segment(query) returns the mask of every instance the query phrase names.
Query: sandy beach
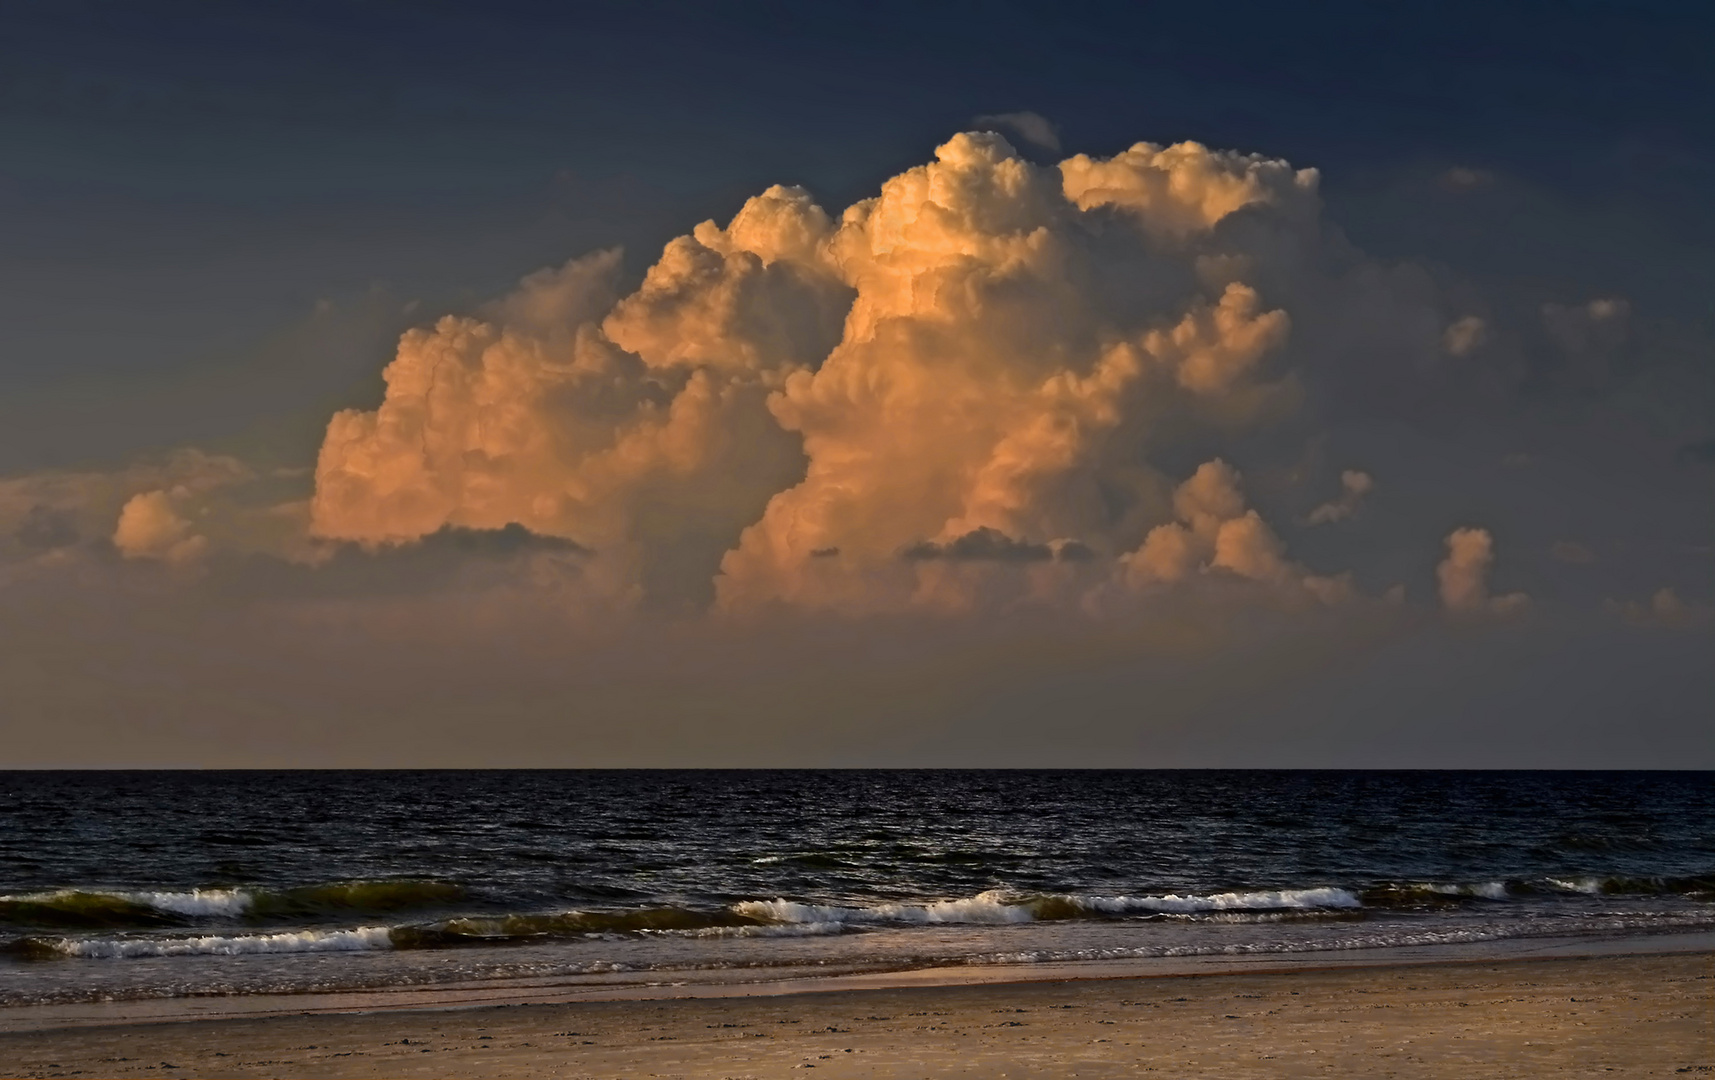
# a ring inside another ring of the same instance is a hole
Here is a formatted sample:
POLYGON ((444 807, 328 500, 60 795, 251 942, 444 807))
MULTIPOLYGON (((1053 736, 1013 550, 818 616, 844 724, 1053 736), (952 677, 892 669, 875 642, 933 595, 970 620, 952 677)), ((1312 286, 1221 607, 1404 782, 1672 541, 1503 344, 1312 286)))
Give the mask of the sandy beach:
POLYGON ((228 1018, 61 1028, 0 1034, 0 1072, 18 1077, 776 1077, 814 1068, 819 1076, 878 1078, 947 1076, 1092 1077, 1141 1075, 1259 1077, 1328 1075, 1469 1077, 1715 1075, 1715 954, 1683 953, 1329 969, 1303 966, 1277 972, 870 989, 760 996, 228 1018))

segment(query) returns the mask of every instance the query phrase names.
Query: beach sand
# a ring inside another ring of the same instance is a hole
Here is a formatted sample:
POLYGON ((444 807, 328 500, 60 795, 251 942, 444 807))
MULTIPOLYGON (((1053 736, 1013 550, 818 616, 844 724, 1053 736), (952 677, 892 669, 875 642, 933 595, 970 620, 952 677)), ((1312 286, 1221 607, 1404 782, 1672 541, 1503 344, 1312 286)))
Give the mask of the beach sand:
POLYGON ((784 1077, 875 1077, 1357 1076, 1368 1077, 1715 1076, 1715 955, 1680 954, 1332 969, 1301 966, 1280 972, 849 990, 784 995, 254 1017, 64 1028, 0 1034, 0 1074, 35 1077, 784 1077))

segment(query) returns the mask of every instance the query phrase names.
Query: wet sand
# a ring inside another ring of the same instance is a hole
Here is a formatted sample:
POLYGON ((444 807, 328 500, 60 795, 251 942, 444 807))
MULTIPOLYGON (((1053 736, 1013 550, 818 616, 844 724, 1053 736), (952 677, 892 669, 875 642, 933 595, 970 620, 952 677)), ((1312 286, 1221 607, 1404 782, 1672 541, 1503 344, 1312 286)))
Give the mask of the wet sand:
POLYGON ((1279 972, 848 990, 780 995, 253 1017, 73 1027, 0 1034, 0 1074, 32 1077, 779 1077, 814 1068, 819 1077, 1108 1077, 1137 1075, 1251 1077, 1715 1076, 1715 953, 1681 953, 1325 969, 1302 966, 1279 972))

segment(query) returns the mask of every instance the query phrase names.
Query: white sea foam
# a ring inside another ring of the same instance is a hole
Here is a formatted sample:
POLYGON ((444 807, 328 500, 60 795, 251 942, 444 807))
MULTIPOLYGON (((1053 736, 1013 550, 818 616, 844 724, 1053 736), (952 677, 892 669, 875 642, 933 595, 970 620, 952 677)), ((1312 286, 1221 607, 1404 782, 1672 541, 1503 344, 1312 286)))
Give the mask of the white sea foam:
POLYGON ((745 901, 733 906, 735 914, 767 923, 798 924, 908 923, 913 924, 1007 924, 1033 921, 1034 916, 1027 906, 1009 901, 1011 894, 991 890, 971 898, 919 904, 887 903, 863 907, 806 904, 782 899, 766 901, 745 901))
POLYGON ((1418 882, 1396 887, 1398 892, 1408 897, 1425 894, 1436 896, 1498 900, 1510 899, 1512 895, 1505 882, 1451 883, 1443 882, 1418 882))
POLYGON ((767 924, 1012 924, 1036 921, 1039 909, 1062 906, 1092 914, 1120 915, 1136 913, 1187 913, 1243 911, 1347 909, 1363 907, 1360 898, 1348 890, 1326 887, 1310 889, 1223 893, 1206 895, 1118 896, 1071 895, 1029 897, 1003 890, 992 890, 973 897, 920 904, 888 903, 859 907, 809 904, 781 899, 742 902, 733 906, 734 913, 767 924))
POLYGON ((1558 888, 1568 891, 1592 895, 1603 893, 1603 880, 1596 877, 1584 877, 1575 879, 1566 879, 1548 878, 1549 883, 1558 888))
POLYGON ((1450 885, 1434 883, 1422 885, 1418 887, 1439 895, 1456 896, 1470 896, 1493 900, 1504 900, 1509 898, 1510 894, 1506 884, 1502 882, 1486 882, 1482 883, 1450 885))
POLYGON ((1235 911, 1350 909, 1364 906, 1357 895, 1345 889, 1323 887, 1310 889, 1220 893, 1207 895, 1117 896, 1072 896, 1065 898, 1085 910, 1110 914, 1123 914, 1137 912, 1188 913, 1235 911))
POLYGON ((254 895, 242 889, 217 889, 180 891, 132 890, 88 890, 66 889, 44 892, 0 896, 0 902, 6 902, 69 906, 81 899, 104 899, 175 914, 197 917, 214 916, 234 917, 247 913, 254 904, 254 895))
POLYGON ((248 912, 255 903, 252 893, 239 889, 196 889, 188 891, 141 891, 115 893, 125 900, 164 911, 191 916, 215 916, 234 917, 248 912))
POLYGON ((205 955, 210 956, 273 953, 339 952, 366 951, 391 948, 392 943, 389 929, 380 925, 346 930, 324 931, 310 930, 247 935, 213 935, 171 938, 60 939, 51 947, 67 956, 96 959, 119 959, 205 955))

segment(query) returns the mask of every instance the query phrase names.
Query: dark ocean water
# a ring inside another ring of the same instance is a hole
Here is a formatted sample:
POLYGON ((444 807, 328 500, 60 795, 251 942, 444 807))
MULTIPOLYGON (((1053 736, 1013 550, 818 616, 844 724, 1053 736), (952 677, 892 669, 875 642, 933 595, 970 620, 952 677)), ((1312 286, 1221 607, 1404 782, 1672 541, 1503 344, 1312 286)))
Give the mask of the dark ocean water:
POLYGON ((620 974, 666 981, 689 971, 759 979, 779 970, 837 972, 947 965, 1214 954, 1268 954, 1542 937, 1604 937, 1715 930, 1715 774, 1161 771, 496 771, 448 772, 0 773, 0 1003, 345 989, 487 980, 620 974))

